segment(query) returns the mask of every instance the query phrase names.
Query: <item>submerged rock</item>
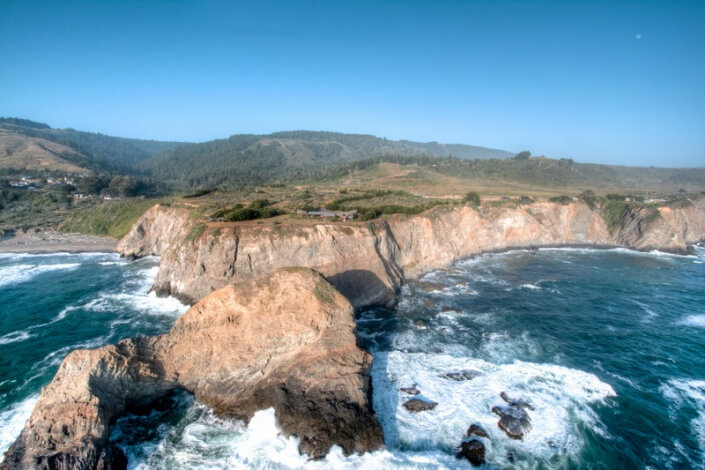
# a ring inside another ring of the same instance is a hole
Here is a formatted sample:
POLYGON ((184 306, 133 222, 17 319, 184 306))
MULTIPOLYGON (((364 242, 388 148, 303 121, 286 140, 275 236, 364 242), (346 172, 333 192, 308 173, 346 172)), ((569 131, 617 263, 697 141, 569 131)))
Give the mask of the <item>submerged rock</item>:
POLYGON ((479 371, 473 370, 463 370, 456 372, 450 372, 445 374, 445 377, 455 381, 471 380, 483 374, 479 371))
POLYGON ((428 323, 424 320, 418 320, 414 322, 414 326, 420 329, 428 329, 428 323))
POLYGON ((500 420, 498 422, 498 427, 504 431, 510 438, 517 439, 521 439, 532 429, 530 417, 527 412, 522 408, 514 406, 500 407, 502 406, 496 406, 492 408, 492 412, 500 416, 500 420))
POLYGON ((527 408, 533 411, 534 409, 528 400, 522 398, 514 399, 510 398, 503 390, 500 394, 500 397, 511 406, 522 408, 527 408))
POLYGON ((427 292, 442 291, 445 287, 441 284, 436 282, 426 281, 421 281, 417 282, 417 284, 420 288, 427 292))
POLYGON ((417 384, 412 385, 414 386, 408 387, 403 387, 399 389, 402 392, 409 395, 417 395, 421 392, 417 389, 417 384))
POLYGON ((411 412, 417 412, 430 410, 434 409, 438 404, 435 402, 418 398, 413 398, 402 404, 406 409, 411 412))
POLYGON ((457 458, 466 459, 474 466, 479 466, 485 464, 485 446, 479 439, 470 439, 472 440, 462 442, 459 451, 456 455, 457 458))
POLYGON ((477 424, 471 424, 466 432, 466 437, 476 436, 481 437, 488 437, 488 435, 484 428, 477 424))
POLYGON ((441 312, 446 313, 454 313, 458 314, 463 312, 459 309, 451 307, 445 306, 443 308, 442 306, 441 312))
POLYGON ((427 299, 426 298, 423 302, 425 306, 429 308, 433 308, 435 307, 435 303, 431 300, 427 299))
POLYGON ((354 332, 353 309, 349 302, 318 273, 305 268, 283 268, 265 277, 224 287, 203 299, 177 320, 171 332, 165 335, 122 340, 118 344, 91 350, 75 350, 65 358, 51 383, 44 388, 31 416, 17 440, 7 452, 1 468, 118 468, 126 466, 124 455, 108 441, 110 427, 120 415, 135 408, 142 409, 175 389, 185 389, 221 416, 248 420, 258 409, 273 407, 282 432, 300 437, 300 450, 314 457, 323 457, 334 444, 340 445, 346 453, 371 451, 383 445, 382 429, 370 405, 370 378, 371 356, 357 347, 354 332))

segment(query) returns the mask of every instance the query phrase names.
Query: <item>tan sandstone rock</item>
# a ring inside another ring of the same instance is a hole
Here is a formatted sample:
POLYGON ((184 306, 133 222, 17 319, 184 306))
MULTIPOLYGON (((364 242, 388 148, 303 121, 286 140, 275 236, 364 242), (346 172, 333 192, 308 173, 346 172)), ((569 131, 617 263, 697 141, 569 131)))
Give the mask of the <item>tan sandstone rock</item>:
POLYGON ((224 287, 205 298, 178 319, 170 334, 124 340, 115 345, 92 350, 77 350, 67 356, 50 385, 45 388, 21 435, 8 451, 2 468, 112 468, 125 466, 124 454, 108 445, 109 427, 119 415, 135 407, 144 407, 173 389, 184 388, 222 415, 248 420, 256 410, 273 406, 282 431, 301 437, 301 450, 315 457, 324 456, 333 444, 338 444, 347 452, 363 452, 377 448, 383 443, 382 432, 371 406, 370 378, 371 356, 356 346, 352 305, 319 274, 306 268, 282 268, 265 277, 224 287))

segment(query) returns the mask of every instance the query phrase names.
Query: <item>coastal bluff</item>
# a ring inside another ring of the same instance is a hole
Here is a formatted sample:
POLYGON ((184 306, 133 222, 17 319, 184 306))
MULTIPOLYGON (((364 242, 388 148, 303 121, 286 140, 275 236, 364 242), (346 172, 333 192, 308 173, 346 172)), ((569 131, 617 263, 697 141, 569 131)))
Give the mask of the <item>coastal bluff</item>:
POLYGON ((117 344, 90 350, 75 350, 64 359, 51 383, 45 388, 21 434, 7 452, 0 468, 93 469, 124 468, 128 462, 121 450, 109 443, 110 426, 120 415, 135 409, 144 409, 174 390, 181 389, 191 392, 198 401, 211 407, 218 415, 247 420, 259 409, 274 407, 279 425, 283 432, 300 437, 300 450, 314 457, 323 457, 333 445, 340 445, 346 453, 370 451, 383 445, 382 429, 372 409, 370 375, 372 357, 355 344, 353 306, 320 273, 304 268, 281 268, 259 278, 226 286, 208 295, 177 320, 171 331, 165 335, 122 340, 117 344))
POLYGON ((256 278, 283 266, 305 266, 322 273, 356 308, 374 305, 393 306, 402 283, 432 270, 446 267, 456 260, 484 252, 526 247, 565 246, 623 247, 645 251, 656 249, 676 253, 686 253, 689 245, 705 237, 705 198, 698 198, 689 205, 680 208, 660 207, 656 218, 653 212, 638 208, 625 212, 616 225, 610 227, 598 209, 578 200, 565 204, 554 202, 538 202, 511 207, 499 207, 486 204, 477 208, 468 206, 438 207, 417 216, 393 216, 383 220, 360 223, 270 224, 199 222, 190 217, 187 209, 156 205, 146 212, 119 243, 117 251, 128 258, 156 255, 161 257, 159 269, 152 288, 160 295, 172 295, 189 304, 193 304, 213 291, 233 282, 256 278))

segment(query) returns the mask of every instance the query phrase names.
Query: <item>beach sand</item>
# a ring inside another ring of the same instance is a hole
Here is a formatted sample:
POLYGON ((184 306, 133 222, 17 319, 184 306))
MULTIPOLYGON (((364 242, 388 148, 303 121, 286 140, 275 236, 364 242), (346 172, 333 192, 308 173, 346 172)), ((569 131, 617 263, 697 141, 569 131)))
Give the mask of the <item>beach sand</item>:
POLYGON ((19 232, 12 235, 12 236, 0 238, 0 252, 9 253, 41 253, 64 252, 114 252, 118 242, 118 240, 112 238, 87 235, 83 234, 52 232, 46 231, 44 232, 29 233, 19 232))

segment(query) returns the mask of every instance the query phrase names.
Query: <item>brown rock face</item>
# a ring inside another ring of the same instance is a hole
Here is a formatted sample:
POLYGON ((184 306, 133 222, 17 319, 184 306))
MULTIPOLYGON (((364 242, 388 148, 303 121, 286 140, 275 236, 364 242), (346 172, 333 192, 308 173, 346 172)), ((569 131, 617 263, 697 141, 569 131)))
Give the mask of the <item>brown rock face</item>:
POLYGON ((382 430, 371 407, 370 377, 371 356, 356 346, 352 305, 317 272, 301 268, 287 268, 276 271, 267 277, 225 287, 204 298, 179 319, 170 333, 162 336, 131 339, 95 350, 76 350, 66 357, 50 385, 43 390, 40 399, 22 433, 7 453, 2 468, 118 468, 126 464, 122 453, 108 445, 109 427, 119 415, 134 407, 143 407, 175 388, 185 388, 221 415, 247 419, 258 409, 274 406, 280 427, 287 433, 301 437, 301 450, 315 457, 324 456, 333 444, 338 444, 347 452, 363 452, 377 448, 383 443, 382 430))
POLYGON ((187 303, 194 303, 214 290, 231 283, 254 278, 284 266, 305 266, 321 272, 356 308, 371 305, 393 305, 400 287, 406 279, 413 279, 430 270, 444 267, 458 259, 482 252, 518 247, 560 245, 624 246, 643 250, 658 249, 680 252, 705 235, 705 199, 699 199, 691 206, 677 209, 661 208, 659 217, 650 223, 646 214, 638 211, 626 217, 618 231, 611 233, 600 213, 581 202, 566 204, 539 202, 519 207, 440 208, 412 217, 393 217, 370 225, 325 223, 282 230, 266 225, 223 224, 205 229, 197 238, 189 239, 193 224, 185 210, 157 206, 147 211, 118 246, 118 251, 127 256, 161 255, 160 267, 153 286, 158 293, 174 295, 187 303))

